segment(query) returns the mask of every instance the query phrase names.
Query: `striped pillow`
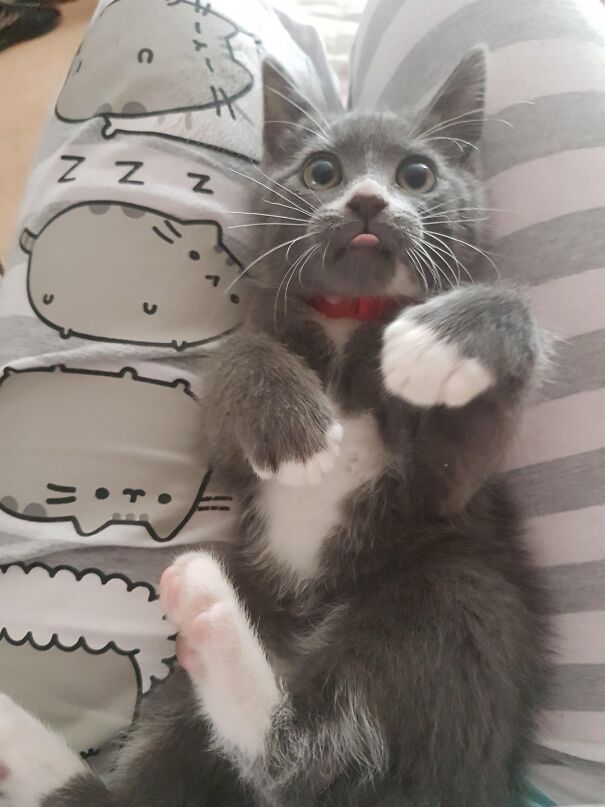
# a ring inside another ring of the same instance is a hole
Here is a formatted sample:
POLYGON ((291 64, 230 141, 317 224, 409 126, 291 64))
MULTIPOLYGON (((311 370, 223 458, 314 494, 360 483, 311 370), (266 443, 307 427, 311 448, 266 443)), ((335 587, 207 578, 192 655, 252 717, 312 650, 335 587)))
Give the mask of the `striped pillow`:
POLYGON ((540 322, 565 339, 558 353, 556 380, 548 386, 541 402, 527 413, 507 473, 525 505, 529 522, 529 537, 542 572, 553 592, 556 639, 555 685, 543 725, 538 760, 533 770, 535 784, 558 804, 605 802, 605 388, 605 12, 597 0, 370 0, 353 50, 350 98, 352 107, 387 107, 394 110, 420 104, 434 92, 468 49, 483 42, 489 48, 488 117, 481 146, 482 163, 493 206, 494 255, 503 277, 526 285, 540 322))

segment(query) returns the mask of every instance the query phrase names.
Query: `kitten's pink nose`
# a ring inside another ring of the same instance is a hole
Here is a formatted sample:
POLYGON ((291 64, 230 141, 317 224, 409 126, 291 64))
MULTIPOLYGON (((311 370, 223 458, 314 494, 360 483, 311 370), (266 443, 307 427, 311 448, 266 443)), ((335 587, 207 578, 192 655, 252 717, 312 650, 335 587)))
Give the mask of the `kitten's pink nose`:
POLYGON ((387 201, 381 196, 377 194, 364 192, 359 192, 348 201, 347 206, 363 220, 368 221, 374 217, 387 206, 387 201))

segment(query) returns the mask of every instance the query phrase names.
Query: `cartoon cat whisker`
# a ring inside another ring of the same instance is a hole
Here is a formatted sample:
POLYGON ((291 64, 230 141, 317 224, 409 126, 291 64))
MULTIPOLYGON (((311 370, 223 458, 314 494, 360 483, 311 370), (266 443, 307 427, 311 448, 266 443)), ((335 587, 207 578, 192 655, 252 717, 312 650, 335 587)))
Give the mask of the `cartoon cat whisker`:
POLYGON ((45 501, 49 505, 56 505, 69 504, 77 501, 77 496, 66 496, 64 497, 47 498, 45 501))

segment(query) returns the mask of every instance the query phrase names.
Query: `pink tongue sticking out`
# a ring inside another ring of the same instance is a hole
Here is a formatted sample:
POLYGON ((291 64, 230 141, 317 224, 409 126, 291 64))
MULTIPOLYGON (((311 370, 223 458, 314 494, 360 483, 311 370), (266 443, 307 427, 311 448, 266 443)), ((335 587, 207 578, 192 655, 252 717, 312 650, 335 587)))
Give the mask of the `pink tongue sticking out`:
POLYGON ((361 233, 352 239, 350 243, 350 247, 369 248, 376 248, 380 246, 380 240, 376 235, 369 233, 361 233))

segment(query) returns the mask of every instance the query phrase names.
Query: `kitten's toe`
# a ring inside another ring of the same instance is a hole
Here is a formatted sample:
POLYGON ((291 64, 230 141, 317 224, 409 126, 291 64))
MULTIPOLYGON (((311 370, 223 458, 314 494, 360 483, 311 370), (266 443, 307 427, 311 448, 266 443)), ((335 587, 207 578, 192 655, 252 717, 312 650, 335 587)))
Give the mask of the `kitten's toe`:
POLYGON ((35 718, 16 704, 7 696, 0 692, 0 803, 9 807, 39 807, 46 796, 63 785, 73 777, 86 771, 86 767, 77 755, 71 751, 63 739, 48 729, 35 718))
POLYGON ((464 359, 456 368, 444 384, 441 396, 442 402, 448 407, 460 407, 465 405, 490 387, 493 383, 492 377, 488 370, 476 359, 464 359))
POLYGON ((303 462, 296 462, 292 461, 284 463, 280 468, 277 474, 277 480, 285 486, 294 487, 314 486, 319 485, 324 475, 332 470, 340 453, 340 446, 343 434, 343 426, 338 422, 334 422, 328 431, 326 437, 326 448, 303 462))
POLYGON ((475 359, 465 358, 451 341, 441 338, 439 334, 426 325, 417 323, 412 317, 401 317, 390 325, 385 331, 382 355, 382 369, 385 386, 389 392, 417 406, 428 407, 442 404, 451 407, 463 406, 486 389, 493 383, 490 373, 475 359))
POLYGON ((220 563, 209 553, 203 551, 185 553, 172 566, 165 570, 160 581, 160 597, 167 615, 181 632, 188 632, 197 617, 220 602, 235 602, 235 595, 231 583, 227 578, 220 563))
POLYGON ((328 430, 325 437, 325 448, 305 460, 297 461, 292 460, 284 462, 276 472, 260 467, 251 461, 251 466, 258 477, 265 481, 275 478, 279 483, 289 487, 296 487, 315 486, 321 483, 322 476, 332 470, 339 454, 343 433, 343 428, 341 423, 334 421, 328 430))

